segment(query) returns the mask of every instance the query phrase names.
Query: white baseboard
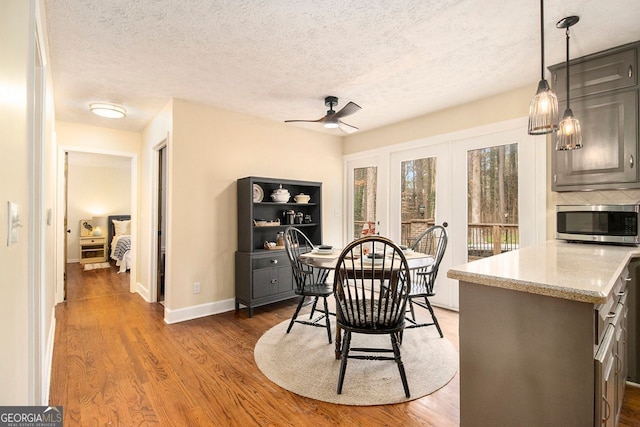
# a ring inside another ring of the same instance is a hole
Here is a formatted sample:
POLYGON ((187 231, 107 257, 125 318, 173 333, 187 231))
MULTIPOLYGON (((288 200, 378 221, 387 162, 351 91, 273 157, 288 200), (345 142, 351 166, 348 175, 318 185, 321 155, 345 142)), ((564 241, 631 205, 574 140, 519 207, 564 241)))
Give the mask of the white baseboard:
POLYGON ((43 364, 41 397, 41 401, 40 405, 47 406, 49 405, 49 392, 51 381, 53 354, 56 327, 55 308, 52 311, 52 316, 46 342, 43 364))
POLYGON ((136 292, 139 293, 144 300, 149 303, 152 302, 150 298, 150 290, 149 288, 142 285, 142 283, 138 282, 136 284, 136 292))
POLYGON ((230 299, 183 308, 175 310, 171 310, 165 307, 165 317, 164 319, 167 324, 171 324, 198 318, 230 311, 235 309, 235 298, 230 299))

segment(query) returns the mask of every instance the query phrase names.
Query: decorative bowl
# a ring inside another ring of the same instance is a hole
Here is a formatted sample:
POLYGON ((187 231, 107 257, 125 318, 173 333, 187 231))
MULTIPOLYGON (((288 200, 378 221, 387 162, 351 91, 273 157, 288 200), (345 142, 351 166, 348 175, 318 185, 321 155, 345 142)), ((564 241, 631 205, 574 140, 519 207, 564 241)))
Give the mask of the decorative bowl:
POLYGON ((271 198, 274 202, 285 203, 289 201, 290 197, 290 195, 288 194, 271 194, 271 198))
POLYGON ((295 202, 301 204, 305 204, 309 202, 310 200, 310 196, 302 193, 301 193, 293 197, 295 201, 295 202))
POLYGON ((281 184, 280 187, 272 192, 271 197, 271 199, 275 202, 284 203, 288 202, 290 198, 290 194, 288 190, 282 188, 281 184))

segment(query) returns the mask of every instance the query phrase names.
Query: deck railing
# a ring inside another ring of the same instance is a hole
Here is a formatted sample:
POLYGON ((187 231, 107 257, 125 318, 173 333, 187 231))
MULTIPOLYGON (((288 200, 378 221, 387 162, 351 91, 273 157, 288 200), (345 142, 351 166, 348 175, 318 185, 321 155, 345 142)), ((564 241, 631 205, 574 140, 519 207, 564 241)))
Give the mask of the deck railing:
MULTIPOLYGON (((476 224, 468 224, 468 237, 467 241, 468 251, 468 259, 472 260, 486 257, 517 249, 519 248, 519 231, 517 224, 474 223, 476 224)), ((401 222, 401 232, 402 240, 401 244, 411 246, 420 235, 429 227, 435 224, 434 219, 414 219, 401 222)), ((371 229, 375 234, 375 228, 373 223, 369 223, 365 221, 356 221, 354 229, 355 234, 354 239, 368 234, 371 229)))
POLYGON ((499 224, 477 223, 468 225, 468 236, 467 243, 469 260, 487 257, 516 249, 519 247, 519 233, 517 224, 499 224))

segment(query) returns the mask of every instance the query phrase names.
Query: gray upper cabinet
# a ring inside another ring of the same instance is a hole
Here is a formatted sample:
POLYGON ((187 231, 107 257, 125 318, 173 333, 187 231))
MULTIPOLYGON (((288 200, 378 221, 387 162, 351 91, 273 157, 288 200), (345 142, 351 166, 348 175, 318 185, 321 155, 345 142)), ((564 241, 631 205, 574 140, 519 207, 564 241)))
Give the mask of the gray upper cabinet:
MULTIPOLYGON (((637 76, 638 50, 639 42, 576 59, 570 63, 571 107, 576 118, 580 121, 583 138, 583 149, 568 151, 553 151, 552 156, 552 191, 572 191, 606 189, 640 188, 640 176, 637 163, 638 157, 638 81, 637 76)), ((566 107, 566 67, 564 63, 550 67, 555 89, 558 95, 560 117, 566 107)), ((552 139, 554 148, 556 135, 552 139)))
MULTIPOLYGON (((585 57, 571 62, 570 71, 570 91, 572 98, 595 94, 608 91, 636 86, 638 82, 636 70, 637 58, 637 48, 626 48, 621 51, 606 52, 585 57)), ((549 68, 553 71, 553 85, 557 92, 559 101, 566 100, 566 68, 563 63, 549 68)), ((560 111, 565 110, 560 107, 560 111)))

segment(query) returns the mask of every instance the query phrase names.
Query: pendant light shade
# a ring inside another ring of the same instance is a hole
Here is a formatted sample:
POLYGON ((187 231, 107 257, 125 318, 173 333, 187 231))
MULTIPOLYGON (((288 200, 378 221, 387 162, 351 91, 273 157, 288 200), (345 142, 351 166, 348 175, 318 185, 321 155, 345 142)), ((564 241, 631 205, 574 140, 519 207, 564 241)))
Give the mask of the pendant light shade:
POLYGON ((556 150, 560 151, 576 149, 582 148, 582 140, 580 124, 578 120, 574 117, 571 109, 567 108, 564 113, 563 119, 560 123, 557 136, 556 150))
POLYGON ((559 125, 557 136, 556 150, 560 151, 565 150, 569 150, 582 148, 582 139, 580 123, 573 115, 570 105, 570 91, 569 52, 569 28, 579 21, 579 16, 570 16, 564 18, 557 23, 555 27, 566 29, 566 88, 567 106, 564 112, 563 118, 559 125))
POLYGON ((544 56, 544 1, 540 0, 540 18, 541 50, 541 77, 536 94, 532 99, 530 104, 529 115, 528 133, 531 135, 538 135, 547 134, 556 131, 558 127, 558 104, 556 95, 551 89, 545 77, 544 56))

